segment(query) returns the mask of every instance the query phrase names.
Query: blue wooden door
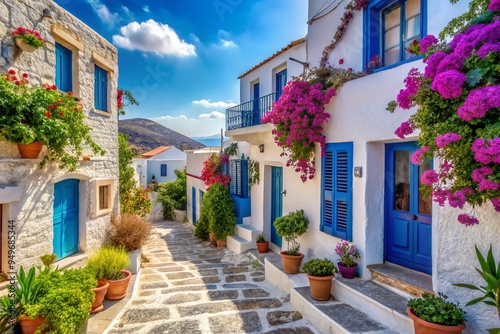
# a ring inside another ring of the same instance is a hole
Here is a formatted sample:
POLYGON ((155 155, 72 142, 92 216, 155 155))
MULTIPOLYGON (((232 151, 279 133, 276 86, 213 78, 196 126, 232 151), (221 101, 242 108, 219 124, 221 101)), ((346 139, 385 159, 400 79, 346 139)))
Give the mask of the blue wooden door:
POLYGON ((261 115, 260 108, 260 85, 258 82, 253 85, 253 124, 251 125, 256 125, 260 124, 261 115))
POLYGON ((422 195, 420 189, 420 177, 425 170, 432 169, 432 159, 425 159, 420 166, 412 164, 410 160, 411 156, 419 148, 415 142, 392 144, 386 145, 385 191, 385 257, 387 261, 430 274, 432 273, 432 209, 430 199, 422 195))
POLYGON ((195 225, 197 220, 196 217, 196 212, 197 208, 196 203, 196 188, 194 187, 192 187, 192 219, 193 225, 195 225))
POLYGON ((279 99, 282 94, 283 89, 286 85, 287 81, 287 69, 285 69, 275 74, 277 75, 276 76, 275 78, 276 86, 276 101, 279 100, 279 99))
POLYGON ((79 180, 73 179, 68 179, 55 184, 54 189, 53 224, 53 251, 59 259, 66 257, 77 252, 78 248, 79 222, 79 180))
POLYGON ((272 167, 271 190, 271 242, 275 244, 280 247, 282 246, 282 236, 278 234, 274 226, 274 222, 277 218, 282 216, 282 207, 283 175, 283 171, 282 167, 272 167))

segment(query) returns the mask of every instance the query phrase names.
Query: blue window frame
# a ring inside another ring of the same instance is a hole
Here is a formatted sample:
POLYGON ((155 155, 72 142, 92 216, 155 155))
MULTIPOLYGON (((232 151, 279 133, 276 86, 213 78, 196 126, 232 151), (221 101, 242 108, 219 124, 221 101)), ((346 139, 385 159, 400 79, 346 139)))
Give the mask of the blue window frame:
POLYGON ((55 83, 60 91, 68 92, 72 92, 72 51, 58 43, 55 43, 55 54, 56 58, 55 65, 55 83))
POLYGON ((276 101, 279 100, 280 96, 282 95, 283 89, 286 86, 287 82, 287 69, 285 69, 275 74, 276 97, 276 101))
POLYGON ((167 175, 167 164, 161 164, 161 175, 162 177, 166 177, 167 175))
POLYGON ((108 103, 107 99, 108 91, 108 72, 95 64, 94 79, 94 107, 98 110, 108 112, 108 103))
POLYGON ((326 145, 326 154, 322 159, 322 192, 321 196, 322 206, 320 230, 333 236, 346 240, 352 241, 352 195, 353 145, 351 141, 346 143, 331 143, 326 145))
POLYGON ((414 39, 419 39, 426 35, 427 27, 427 0, 375 0, 370 1, 364 13, 364 64, 367 64, 371 57, 378 55, 382 58, 383 66, 389 68, 408 61, 414 57, 405 50, 414 39))

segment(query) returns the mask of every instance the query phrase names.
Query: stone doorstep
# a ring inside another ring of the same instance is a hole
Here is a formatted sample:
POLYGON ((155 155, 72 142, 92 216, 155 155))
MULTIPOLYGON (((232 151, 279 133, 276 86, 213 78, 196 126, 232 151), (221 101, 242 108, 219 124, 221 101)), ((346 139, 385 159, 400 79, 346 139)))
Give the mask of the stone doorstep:
POLYGON ((367 266, 371 273, 372 280, 379 283, 396 289, 404 292, 404 293, 419 297, 424 293, 428 293, 434 295, 434 292, 432 288, 432 276, 397 265, 386 262, 386 263, 367 266))

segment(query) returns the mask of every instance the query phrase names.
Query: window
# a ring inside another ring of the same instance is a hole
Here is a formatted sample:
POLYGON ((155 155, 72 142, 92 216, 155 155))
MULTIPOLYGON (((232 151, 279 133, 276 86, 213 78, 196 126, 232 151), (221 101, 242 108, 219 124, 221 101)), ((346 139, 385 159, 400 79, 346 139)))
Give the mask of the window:
POLYGON ((94 78, 94 105, 95 109, 106 112, 108 111, 108 103, 107 99, 108 93, 108 72, 97 65, 95 65, 94 78))
POLYGON ((332 143, 326 145, 326 154, 322 159, 322 209, 320 230, 336 237, 346 240, 352 241, 352 169, 353 143, 332 143))
POLYGON ((276 73, 275 77, 276 95, 276 101, 279 100, 280 96, 282 95, 283 89, 286 86, 287 82, 287 70, 286 68, 280 71, 281 72, 276 73))
POLYGON ((229 172, 231 177, 230 186, 230 193, 242 198, 246 198, 249 197, 248 174, 248 159, 234 159, 230 161, 230 170, 229 172))
POLYGON ((166 177, 167 175, 167 165, 165 164, 161 164, 161 175, 162 177, 166 177))
POLYGON ((98 216, 106 214, 111 213, 113 208, 113 191, 114 179, 102 179, 95 181, 95 188, 94 211, 94 215, 98 216))
POLYGON ((56 57, 56 68, 55 83, 59 90, 66 92, 70 92, 73 90, 72 83, 72 51, 58 43, 56 43, 55 51, 56 57))
POLYGON ((364 43, 365 57, 365 65, 372 56, 380 55, 383 62, 383 66, 390 66, 414 57, 404 49, 411 44, 414 39, 419 39, 426 34, 426 0, 376 0, 370 2, 364 13, 365 39, 364 43))
POLYGON ((109 202, 110 186, 108 185, 104 186, 99 186, 99 210, 109 209, 109 202))

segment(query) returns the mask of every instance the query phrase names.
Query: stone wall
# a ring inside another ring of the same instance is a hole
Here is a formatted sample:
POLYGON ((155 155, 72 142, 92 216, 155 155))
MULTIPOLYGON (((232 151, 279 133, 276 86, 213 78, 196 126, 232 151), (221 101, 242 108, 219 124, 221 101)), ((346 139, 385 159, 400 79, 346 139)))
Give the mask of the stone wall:
POLYGON ((2 209, 3 244, 2 249, 2 270, 7 271, 7 244, 6 240, 8 220, 15 220, 16 244, 16 268, 21 265, 29 266, 39 262, 39 256, 52 252, 53 232, 53 223, 54 183, 71 178, 80 180, 79 251, 91 251, 99 247, 106 238, 106 234, 111 214, 118 211, 118 158, 116 97, 118 72, 116 48, 82 22, 50 0, 1 0, 0 5, 0 71, 4 72, 11 68, 30 74, 30 84, 54 83, 55 75, 55 41, 71 49, 73 53, 73 93, 83 104, 86 117, 85 121, 92 129, 92 137, 107 153, 103 156, 93 156, 89 148, 83 151, 90 156, 90 161, 80 161, 77 172, 71 174, 59 169, 56 164, 49 164, 43 169, 39 168, 40 159, 20 159, 16 145, 0 140, 0 202, 2 209), (47 42, 46 46, 31 53, 23 52, 17 48, 9 33, 19 26, 37 30, 47 42), (94 109, 94 63, 108 70, 108 115, 97 113, 94 109), (95 203, 97 195, 95 189, 96 180, 112 179, 112 211, 96 217, 95 203), (53 18, 41 17, 44 8, 50 9, 53 18))

